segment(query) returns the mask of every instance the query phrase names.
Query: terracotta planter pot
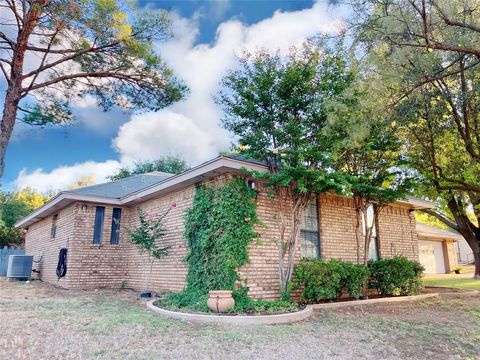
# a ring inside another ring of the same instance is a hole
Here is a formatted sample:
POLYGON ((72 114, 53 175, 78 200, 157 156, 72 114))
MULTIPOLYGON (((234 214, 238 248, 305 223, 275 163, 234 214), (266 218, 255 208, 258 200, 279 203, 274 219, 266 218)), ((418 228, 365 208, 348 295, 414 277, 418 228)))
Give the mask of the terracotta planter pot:
POLYGON ((207 301, 208 306, 213 312, 220 313, 226 312, 234 307, 235 302, 232 296, 232 291, 226 290, 210 290, 209 293, 209 298, 207 301))

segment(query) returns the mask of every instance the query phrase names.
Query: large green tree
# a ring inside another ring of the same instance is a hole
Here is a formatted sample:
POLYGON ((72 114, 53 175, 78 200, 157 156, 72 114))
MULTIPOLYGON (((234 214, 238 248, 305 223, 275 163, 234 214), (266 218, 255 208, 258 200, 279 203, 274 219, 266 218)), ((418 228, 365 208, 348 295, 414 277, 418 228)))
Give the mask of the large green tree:
POLYGON ((238 69, 228 74, 223 80, 224 91, 219 95, 218 100, 224 111, 223 126, 238 136, 240 152, 249 157, 264 161, 268 167, 268 172, 253 174, 262 180, 272 193, 276 213, 275 220, 278 226, 279 239, 275 239, 278 249, 280 287, 282 292, 288 292, 288 284, 292 277, 295 253, 300 232, 301 223, 305 208, 315 194, 329 190, 343 191, 344 184, 336 172, 331 170, 330 161, 331 141, 325 134, 328 116, 328 103, 342 96, 352 81, 352 77, 343 58, 325 49, 321 49, 308 45, 301 49, 292 51, 288 56, 272 55, 263 52, 245 55, 241 60, 238 69))
POLYGON ((3 102, 3 113, 0 122, 0 177, 3 173, 5 152, 17 119, 35 125, 69 122, 73 117, 69 103, 90 96, 96 98, 99 105, 106 111, 116 104, 124 109, 133 110, 144 109, 157 110, 181 98, 186 89, 177 81, 154 50, 154 42, 168 37, 169 21, 164 11, 137 11, 130 0, 4 0, 0 5, 2 16, 0 27, 0 73, 6 83, 6 90, 3 102))
POLYGON ((173 174, 178 174, 185 171, 189 169, 189 167, 185 160, 177 157, 170 156, 166 156, 152 161, 140 162, 135 163, 132 167, 123 167, 115 174, 109 177, 112 180, 117 180, 131 176, 141 174, 158 171, 173 174))
POLYGON ((27 188, 20 191, 10 192, 0 192, 0 248, 6 245, 13 244, 19 245, 21 243, 23 235, 23 230, 17 229, 13 227, 16 222, 31 212, 45 203, 50 197, 49 195, 41 194, 27 188))
POLYGON ((405 140, 405 149, 414 161, 414 167, 423 178, 423 195, 439 200, 445 206, 429 213, 462 234, 472 249, 475 259, 475 276, 480 277, 480 79, 480 2, 476 0, 457 1, 453 0, 399 0, 385 1, 363 0, 356 2, 360 17, 355 25, 357 38, 364 44, 372 65, 379 75, 379 84, 384 87, 385 101, 391 105, 392 113, 391 121, 397 124, 405 140), (476 217, 472 220, 468 215, 472 209, 476 217))

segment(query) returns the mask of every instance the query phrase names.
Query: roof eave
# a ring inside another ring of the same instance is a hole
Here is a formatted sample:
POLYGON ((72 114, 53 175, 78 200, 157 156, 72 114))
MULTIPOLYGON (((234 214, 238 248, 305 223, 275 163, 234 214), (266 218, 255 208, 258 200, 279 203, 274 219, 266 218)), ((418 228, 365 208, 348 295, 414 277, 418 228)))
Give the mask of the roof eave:
POLYGON ((176 188, 184 187, 191 184, 196 183, 208 177, 230 171, 240 172, 244 169, 251 171, 267 171, 265 166, 244 161, 221 156, 211 160, 180 174, 168 178, 163 181, 147 187, 122 198, 113 198, 82 194, 73 192, 61 192, 45 204, 17 222, 14 226, 17 228, 25 228, 35 222, 43 219, 58 210, 76 201, 89 202, 116 205, 129 205, 143 201, 165 191, 170 191, 176 188))
POLYGON ((119 199, 109 198, 97 196, 80 194, 69 192, 61 192, 42 206, 18 221, 14 225, 15 228, 25 228, 36 222, 45 218, 55 212, 77 201, 88 202, 92 202, 106 204, 119 205, 121 204, 119 199))

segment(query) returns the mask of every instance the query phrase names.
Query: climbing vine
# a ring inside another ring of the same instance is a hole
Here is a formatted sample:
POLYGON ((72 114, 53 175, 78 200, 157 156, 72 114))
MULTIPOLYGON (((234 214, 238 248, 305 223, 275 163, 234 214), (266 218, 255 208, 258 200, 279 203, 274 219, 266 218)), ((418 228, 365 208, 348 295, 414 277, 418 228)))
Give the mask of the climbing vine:
POLYGON ((187 288, 202 290, 206 292, 210 290, 234 290, 235 282, 239 279, 237 269, 248 262, 248 246, 258 235, 254 230, 254 225, 257 221, 256 213, 255 192, 247 187, 245 181, 240 178, 235 178, 219 186, 215 185, 199 186, 194 197, 193 206, 186 214, 185 223, 185 237, 189 251, 186 260, 189 267, 187 278, 187 288))
POLYGON ((188 252, 185 260, 188 265, 188 271, 185 290, 181 293, 170 295, 170 302, 180 307, 184 306, 202 309, 206 306, 206 297, 209 290, 235 290, 235 285, 239 278, 237 270, 248 262, 248 245, 259 236, 254 230, 254 226, 258 221, 256 213, 255 191, 247 187, 244 179, 234 177, 225 183, 219 184, 198 185, 192 207, 187 212, 185 218, 185 231, 184 236, 187 242, 188 252))

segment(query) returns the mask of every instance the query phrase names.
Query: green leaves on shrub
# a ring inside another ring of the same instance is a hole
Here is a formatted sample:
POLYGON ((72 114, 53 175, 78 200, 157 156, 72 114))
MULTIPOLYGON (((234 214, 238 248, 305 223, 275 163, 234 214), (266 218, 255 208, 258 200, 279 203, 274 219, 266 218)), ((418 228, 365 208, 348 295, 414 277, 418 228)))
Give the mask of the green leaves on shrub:
POLYGON ((419 262, 410 260, 404 257, 396 257, 392 258, 387 258, 374 261, 369 261, 368 265, 371 275, 369 283, 370 287, 375 288, 382 296, 413 295, 418 294, 422 288, 422 276, 424 269, 419 262))
POLYGON ((302 288, 301 297, 308 302, 318 302, 324 300, 338 299, 344 292, 353 298, 359 298, 362 294, 363 285, 368 281, 369 286, 376 289, 383 296, 412 295, 418 294, 422 287, 422 281, 423 267, 416 261, 409 260, 403 256, 372 261, 368 262, 368 269, 365 265, 331 259, 327 261, 312 259, 305 259, 295 266, 294 277, 294 289, 302 288))
POLYGON ((343 268, 342 275, 341 286, 343 291, 350 295, 350 297, 357 299, 362 295, 363 291, 363 287, 367 280, 370 274, 369 269, 365 265, 361 264, 355 264, 351 262, 341 262, 343 268))
POLYGON ((308 302, 318 302, 322 300, 336 299, 340 297, 343 291, 347 292, 351 297, 356 298, 360 297, 362 293, 362 286, 367 279, 369 274, 368 270, 364 265, 341 261, 333 259, 326 261, 310 259, 305 259, 295 266, 294 277, 294 289, 303 288, 301 297, 308 302))
POLYGON ((303 287, 301 297, 308 302, 317 302, 326 299, 334 299, 338 297, 341 290, 340 262, 333 260, 326 262, 319 260, 303 260, 295 266, 294 273, 294 289, 303 287))

